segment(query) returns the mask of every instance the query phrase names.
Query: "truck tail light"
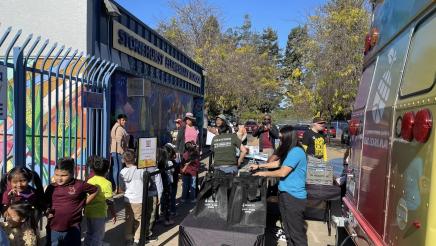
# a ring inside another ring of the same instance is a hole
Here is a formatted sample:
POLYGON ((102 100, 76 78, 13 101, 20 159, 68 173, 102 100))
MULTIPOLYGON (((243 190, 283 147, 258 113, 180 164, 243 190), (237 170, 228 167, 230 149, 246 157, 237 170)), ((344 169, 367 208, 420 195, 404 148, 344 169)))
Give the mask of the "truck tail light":
POLYGON ((404 140, 411 142, 413 139, 413 129, 415 122, 415 116, 413 112, 406 112, 403 117, 402 119, 401 126, 401 135, 404 140))
POLYGON ((425 143, 428 139, 431 133, 432 125, 432 116, 430 110, 426 109, 422 109, 416 114, 414 127, 413 128, 413 133, 414 137, 417 141, 421 143, 425 143))
POLYGON ((357 119, 355 119, 350 121, 349 131, 350 135, 351 135, 355 136, 359 134, 359 126, 360 128, 359 120, 357 119))
POLYGON ((353 136, 354 134, 355 136, 355 131, 354 120, 351 120, 349 123, 349 134, 353 136))

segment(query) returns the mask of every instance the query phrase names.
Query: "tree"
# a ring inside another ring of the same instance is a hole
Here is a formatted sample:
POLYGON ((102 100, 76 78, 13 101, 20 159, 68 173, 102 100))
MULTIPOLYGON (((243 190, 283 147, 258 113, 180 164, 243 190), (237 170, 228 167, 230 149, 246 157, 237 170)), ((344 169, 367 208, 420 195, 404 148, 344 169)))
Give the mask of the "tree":
POLYGON ((331 119, 340 114, 346 114, 351 110, 350 106, 355 98, 362 68, 363 58, 363 42, 365 34, 369 25, 369 14, 364 5, 364 0, 330 0, 329 2, 317 10, 315 14, 309 17, 308 26, 308 30, 309 36, 302 45, 304 65, 305 69, 307 69, 305 81, 309 83, 308 88, 312 88, 314 95, 314 106, 317 112, 331 119))
POLYGON ((206 1, 200 0, 190 0, 185 3, 187 4, 180 4, 175 0, 169 2, 170 7, 175 11, 176 15, 172 18, 171 18, 169 23, 165 21, 160 21, 157 30, 173 43, 187 54, 194 57, 196 47, 202 47, 203 43, 208 38, 204 35, 207 35, 211 32, 204 32, 207 25, 213 25, 214 20, 212 19, 218 16, 217 10, 210 5, 206 1))
POLYGON ((232 112, 238 116, 247 111, 259 112, 264 111, 270 111, 278 105, 279 101, 277 96, 278 86, 278 64, 270 57, 278 55, 277 35, 271 28, 262 36, 252 30, 250 17, 245 14, 243 24, 224 33, 220 29, 220 23, 217 12, 203 0, 191 0, 182 5, 172 1, 171 7, 175 10, 176 14, 169 22, 161 21, 158 30, 161 34, 175 44, 179 46, 197 62, 201 64, 207 72, 207 78, 205 88, 205 95, 206 101, 212 113, 232 112), (260 50, 265 51, 260 54, 260 50))
POLYGON ((280 52, 278 44, 278 39, 277 32, 270 27, 264 29, 262 34, 260 37, 259 53, 261 54, 266 53, 271 63, 276 64, 277 64, 280 58, 280 52))
POLYGON ((282 66, 283 72, 282 77, 288 79, 295 79, 301 82, 304 68, 303 67, 303 51, 301 48, 302 43, 308 38, 307 30, 307 26, 299 26, 292 29, 289 34, 285 51, 284 57, 282 62, 282 66))

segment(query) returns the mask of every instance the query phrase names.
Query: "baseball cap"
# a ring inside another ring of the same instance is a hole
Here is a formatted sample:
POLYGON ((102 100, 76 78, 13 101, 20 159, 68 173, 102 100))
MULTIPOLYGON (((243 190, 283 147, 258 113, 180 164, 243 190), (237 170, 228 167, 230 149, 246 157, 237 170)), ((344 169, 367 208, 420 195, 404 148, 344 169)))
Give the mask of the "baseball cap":
POLYGON ((315 117, 314 119, 313 117, 313 123, 318 123, 318 124, 322 123, 326 123, 326 122, 323 118, 319 117, 315 117))
POLYGON ((215 118, 219 118, 224 121, 227 122, 227 120, 225 116, 226 115, 220 114, 215 118))
POLYGON ((196 120, 196 119, 193 114, 194 113, 188 112, 185 114, 185 121, 187 118, 192 120, 196 120))

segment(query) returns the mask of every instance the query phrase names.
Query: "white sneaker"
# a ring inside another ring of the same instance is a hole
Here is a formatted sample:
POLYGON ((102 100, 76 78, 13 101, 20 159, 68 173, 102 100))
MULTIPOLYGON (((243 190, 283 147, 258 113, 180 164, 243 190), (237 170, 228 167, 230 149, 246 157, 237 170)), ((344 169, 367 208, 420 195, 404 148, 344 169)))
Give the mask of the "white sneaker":
POLYGON ((280 241, 287 242, 286 237, 285 235, 281 235, 278 240, 280 241))
POLYGON ((278 238, 282 235, 284 235, 284 231, 282 229, 278 229, 275 235, 276 235, 277 239, 278 238))

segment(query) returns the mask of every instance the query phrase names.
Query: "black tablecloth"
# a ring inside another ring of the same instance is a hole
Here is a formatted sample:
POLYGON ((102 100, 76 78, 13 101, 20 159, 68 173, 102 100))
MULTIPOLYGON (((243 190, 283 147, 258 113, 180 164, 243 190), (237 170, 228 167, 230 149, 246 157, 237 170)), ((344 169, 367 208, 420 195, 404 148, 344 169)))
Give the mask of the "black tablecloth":
POLYGON ((226 221, 217 219, 196 218, 190 213, 182 222, 179 227, 179 246, 194 246, 198 245, 219 246, 227 245, 254 246, 259 246, 264 245, 265 235, 265 227, 235 227, 237 226, 228 227, 226 221))
POLYGON ((341 196, 341 187, 333 185, 320 185, 308 184, 306 185, 308 196, 306 208, 304 215, 306 220, 319 220, 323 221, 327 223, 328 235, 331 236, 331 226, 332 206, 332 202, 340 202, 341 196))
POLYGON ((341 190, 340 186, 332 185, 323 185, 307 184, 306 186, 307 192, 307 196, 308 200, 317 200, 330 201, 337 200, 341 199, 341 190))

